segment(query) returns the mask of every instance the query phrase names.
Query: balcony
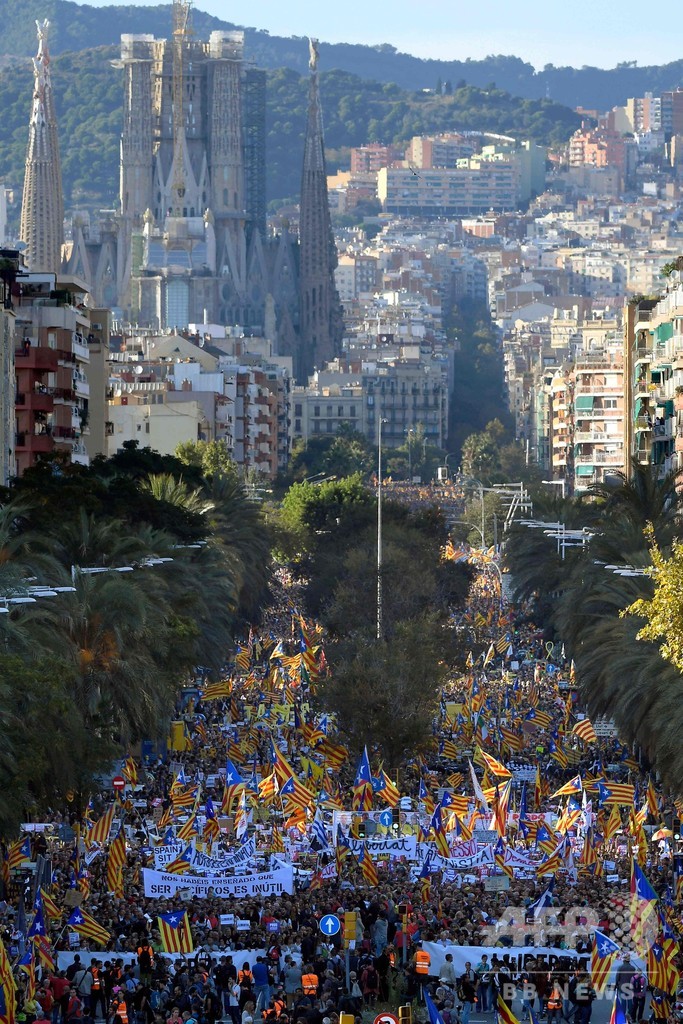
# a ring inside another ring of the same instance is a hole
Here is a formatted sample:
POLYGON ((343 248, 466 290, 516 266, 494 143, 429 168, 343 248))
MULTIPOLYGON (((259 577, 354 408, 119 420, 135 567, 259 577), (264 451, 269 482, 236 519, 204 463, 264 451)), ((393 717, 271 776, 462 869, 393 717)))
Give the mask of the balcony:
POLYGON ((575 391, 575 398, 584 395, 604 395, 617 397, 623 397, 623 385, 615 385, 611 386, 600 384, 593 385, 589 382, 578 384, 575 391))
POLYGON ((575 465, 605 465, 622 466, 624 462, 624 454, 623 450, 618 450, 613 452, 598 451, 588 455, 575 456, 575 465))
POLYGON ((18 411, 26 410, 37 411, 52 412, 54 405, 54 401, 51 389, 46 389, 42 391, 38 391, 22 393, 17 393, 15 400, 15 406, 18 411))
POLYGON ((592 419, 607 419, 611 420, 623 418, 623 409, 606 408, 593 406, 593 409, 575 409, 574 415, 577 420, 592 419))
POLYGON ((75 335, 72 344, 72 351, 77 360, 84 362, 89 362, 89 349, 87 344, 81 336, 75 335))
POLYGON ((74 388, 76 395, 83 397, 89 397, 90 393, 89 384, 85 379, 80 376, 74 376, 74 388))
POLYGON ((73 463, 87 466, 89 463, 89 458, 87 450, 83 444, 79 443, 74 443, 71 453, 71 460, 73 463))
POLYGON ((52 437, 49 433, 35 434, 28 432, 20 432, 15 435, 15 443, 17 451, 40 453, 46 453, 52 451, 54 446, 54 442, 52 437))
POLYGON ((74 401, 75 397, 75 392, 73 389, 61 388, 53 388, 54 401, 57 403, 70 403, 74 401))
POLYGON ((574 435, 574 443, 587 443, 599 441, 599 442, 620 441, 621 439, 619 434, 609 433, 597 430, 591 430, 587 431, 576 431, 574 435))
POLYGON ((57 426, 53 430, 53 435, 56 440, 74 440, 80 433, 75 427, 57 426))
POLYGON ((56 371, 58 362, 57 350, 41 346, 31 347, 25 348, 23 347, 15 349, 15 356, 16 368, 18 371, 26 369, 31 370, 37 370, 56 371))

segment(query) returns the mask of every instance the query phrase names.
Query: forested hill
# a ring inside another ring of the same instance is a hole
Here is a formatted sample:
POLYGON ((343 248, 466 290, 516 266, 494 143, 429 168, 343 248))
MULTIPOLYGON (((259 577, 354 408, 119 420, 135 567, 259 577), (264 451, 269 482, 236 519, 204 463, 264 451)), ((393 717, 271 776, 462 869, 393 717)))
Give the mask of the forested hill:
MULTIPOLYGON (((417 133, 458 129, 476 129, 531 138, 543 143, 565 141, 580 122, 575 112, 545 100, 523 100, 498 90, 482 90, 466 86, 445 97, 406 92, 395 85, 365 81, 343 71, 329 71, 320 76, 330 170, 348 158, 348 148, 372 140, 401 143, 417 133)), ((58 118, 66 205, 96 209, 114 206, 118 192, 119 139, 122 121, 123 73, 111 66, 118 49, 112 46, 61 54, 51 62, 58 118)), ((287 68, 268 73, 267 98, 267 184, 269 200, 295 197, 299 191, 307 101, 307 77, 287 68)), ((32 91, 32 72, 28 58, 18 66, 0 70, 0 176, 10 188, 21 189, 32 91)))
MULTIPOLYGON (((656 93, 683 85, 683 60, 660 66, 638 67, 628 62, 610 70, 588 67, 579 68, 547 66, 537 73, 531 65, 514 56, 490 56, 482 60, 450 61, 425 60, 399 52, 389 45, 374 47, 352 44, 321 44, 321 63, 324 68, 337 69, 382 83, 394 83, 412 92, 450 82, 454 87, 461 81, 484 88, 493 83, 500 89, 525 98, 549 97, 562 104, 604 110, 623 103, 630 96, 642 96, 646 90, 656 93)), ((0 22, 3 27, 0 55, 30 55, 35 49, 34 19, 48 17, 52 22, 51 47, 54 54, 98 46, 117 44, 122 32, 152 33, 160 37, 170 36, 171 8, 169 4, 153 6, 123 5, 97 8, 64 0, 0 0, 0 22)), ((249 58, 266 69, 287 68, 305 74, 308 58, 308 47, 306 39, 280 37, 252 28, 246 28, 246 45, 249 58)), ((201 38, 213 30, 239 27, 195 9, 193 16, 194 29, 201 38)))

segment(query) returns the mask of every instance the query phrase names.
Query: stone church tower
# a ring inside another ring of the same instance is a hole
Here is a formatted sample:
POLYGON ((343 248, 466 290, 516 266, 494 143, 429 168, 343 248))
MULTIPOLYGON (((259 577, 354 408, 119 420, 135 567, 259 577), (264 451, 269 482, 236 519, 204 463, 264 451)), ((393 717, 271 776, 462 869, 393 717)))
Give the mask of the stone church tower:
POLYGON ((339 353, 343 328, 341 308, 334 277, 337 257, 329 210, 321 102, 319 89, 317 40, 310 40, 310 77, 307 126, 306 130, 301 191, 300 224, 300 335, 294 362, 295 376, 300 383, 306 383, 315 366, 319 367, 339 353))
POLYGON ((60 270, 64 214, 60 159, 50 69, 48 42, 49 21, 36 22, 38 38, 38 53, 34 60, 34 89, 30 121, 20 225, 20 238, 26 245, 26 262, 31 271, 56 272, 60 270))

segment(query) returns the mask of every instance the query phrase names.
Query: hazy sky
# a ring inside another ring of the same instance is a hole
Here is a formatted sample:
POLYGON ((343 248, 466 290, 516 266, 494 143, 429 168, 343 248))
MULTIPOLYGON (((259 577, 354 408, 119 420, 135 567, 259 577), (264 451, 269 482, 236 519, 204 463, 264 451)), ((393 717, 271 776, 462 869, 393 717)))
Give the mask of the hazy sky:
MULTIPOLYGON (((485 0, 479 3, 450 0, 316 0, 194 0, 197 7, 236 24, 268 30, 277 35, 312 35, 329 42, 391 43, 399 49, 419 56, 446 59, 480 58, 490 54, 514 54, 540 67, 547 63, 578 66, 589 64, 609 68, 622 61, 637 60, 640 65, 665 63, 683 57, 683 30, 676 27, 676 18, 646 16, 641 0, 485 0)), ((113 0, 85 0, 100 6, 113 0)))

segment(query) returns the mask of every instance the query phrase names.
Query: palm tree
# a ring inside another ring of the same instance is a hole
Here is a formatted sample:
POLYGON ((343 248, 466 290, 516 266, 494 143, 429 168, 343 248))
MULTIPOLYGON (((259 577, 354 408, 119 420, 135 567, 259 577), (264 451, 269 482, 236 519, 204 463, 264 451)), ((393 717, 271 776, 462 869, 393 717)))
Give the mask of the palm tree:
POLYGON ((657 466, 640 464, 634 458, 629 476, 621 472, 614 474, 619 481, 617 486, 606 484, 595 485, 589 492, 596 501, 592 508, 594 520, 602 532, 625 536, 623 541, 635 550, 646 547, 643 532, 648 523, 652 523, 655 533, 655 539, 660 547, 668 547, 675 534, 680 515, 680 496, 677 487, 681 479, 681 472, 673 472, 660 479, 657 466))
POLYGON ((212 504, 211 525, 214 538, 234 564, 238 586, 238 607, 241 615, 254 621, 257 617, 267 595, 271 572, 271 537, 261 505, 249 496, 244 486, 232 476, 217 475, 212 478, 206 494, 212 504))

